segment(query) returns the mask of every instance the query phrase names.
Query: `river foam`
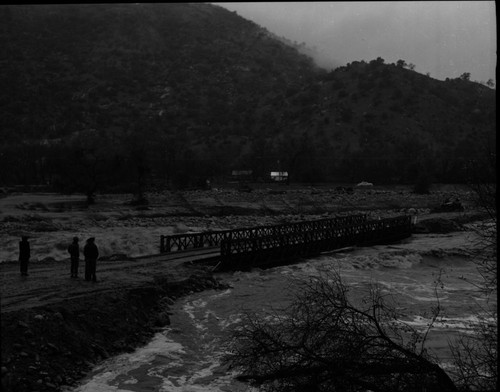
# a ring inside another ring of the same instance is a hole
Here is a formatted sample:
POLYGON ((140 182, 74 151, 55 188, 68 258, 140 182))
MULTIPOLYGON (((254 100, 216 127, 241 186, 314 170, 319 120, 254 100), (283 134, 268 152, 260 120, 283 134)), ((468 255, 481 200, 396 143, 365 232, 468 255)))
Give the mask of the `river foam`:
POLYGON ((246 313, 256 313, 285 308, 291 301, 297 279, 313 278, 330 271, 337 271, 350 289, 349 294, 355 299, 361 299, 373 286, 377 286, 383 294, 397 309, 403 322, 419 331, 425 331, 432 319, 432 310, 439 302, 440 312, 427 338, 427 348, 437 355, 444 365, 449 367, 451 359, 448 341, 461 334, 471 334, 482 316, 478 309, 485 304, 484 297, 477 289, 480 278, 475 265, 467 254, 461 254, 457 249, 465 245, 453 237, 449 246, 445 246, 450 237, 431 237, 428 243, 421 237, 396 245, 354 249, 325 255, 290 265, 244 272, 224 273, 219 277, 232 287, 223 291, 210 290, 180 298, 172 307, 171 326, 158 335, 145 347, 105 362, 96 369, 85 383, 72 392, 108 391, 199 392, 241 392, 256 391, 235 379, 236 373, 225 366, 223 360, 230 329, 239 325, 246 313))

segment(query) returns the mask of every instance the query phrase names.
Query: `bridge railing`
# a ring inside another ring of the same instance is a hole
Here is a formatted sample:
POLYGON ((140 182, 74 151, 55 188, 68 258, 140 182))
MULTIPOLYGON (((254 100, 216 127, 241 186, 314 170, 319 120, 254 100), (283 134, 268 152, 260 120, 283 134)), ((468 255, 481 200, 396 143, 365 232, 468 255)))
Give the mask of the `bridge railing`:
POLYGON ((220 246, 223 241, 228 241, 253 238, 268 236, 274 236, 292 233, 298 233, 321 230, 325 229, 330 230, 336 227, 357 224, 365 222, 367 218, 365 213, 360 215, 343 216, 332 218, 327 218, 309 221, 297 222, 274 225, 261 226, 246 228, 223 230, 208 232, 190 233, 170 235, 160 237, 160 252, 165 253, 197 248, 220 246))
POLYGON ((401 217, 382 219, 341 226, 310 231, 285 233, 278 235, 222 241, 221 246, 221 262, 218 269, 229 269, 250 268, 257 265, 264 265, 269 262, 294 257, 305 257, 348 246, 365 245, 404 238, 411 235, 412 227, 410 215, 401 217))

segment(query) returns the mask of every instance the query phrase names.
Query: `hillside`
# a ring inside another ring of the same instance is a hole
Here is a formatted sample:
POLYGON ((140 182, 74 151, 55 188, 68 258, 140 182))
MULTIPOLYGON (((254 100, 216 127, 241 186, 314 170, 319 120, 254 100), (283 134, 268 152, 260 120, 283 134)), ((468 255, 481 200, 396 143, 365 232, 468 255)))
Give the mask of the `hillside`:
POLYGON ((412 182, 425 170, 441 182, 464 180, 461 168, 466 160, 484 155, 480 141, 492 148, 495 135, 495 91, 464 79, 442 82, 420 74, 402 65, 387 64, 381 59, 356 62, 328 73, 315 65, 310 59, 254 23, 222 8, 207 4, 144 4, 1 6, 0 11, 0 39, 3 88, 0 92, 2 145, 0 184, 49 184, 62 191, 141 190, 151 182, 180 186, 192 186, 204 179, 225 176, 233 169, 252 169, 257 177, 264 178, 268 170, 287 169, 296 181, 349 181, 412 182))
MULTIPOLYGON (((463 168, 470 160, 484 160, 495 154, 496 122, 495 90, 463 78, 440 81, 410 70, 402 59, 396 64, 386 64, 381 57, 368 62, 362 61, 354 62, 331 72, 316 85, 294 96, 289 103, 289 118, 295 117, 291 124, 287 122, 285 126, 296 131, 291 138, 289 131, 282 134, 290 145, 301 146, 301 150, 296 148, 301 162, 309 159, 310 167, 316 167, 316 176, 354 181, 364 178, 380 182, 408 182, 416 180, 423 173, 428 173, 432 180, 444 182, 462 182, 469 173, 463 168)), ((289 166, 295 167, 293 160, 289 166)))

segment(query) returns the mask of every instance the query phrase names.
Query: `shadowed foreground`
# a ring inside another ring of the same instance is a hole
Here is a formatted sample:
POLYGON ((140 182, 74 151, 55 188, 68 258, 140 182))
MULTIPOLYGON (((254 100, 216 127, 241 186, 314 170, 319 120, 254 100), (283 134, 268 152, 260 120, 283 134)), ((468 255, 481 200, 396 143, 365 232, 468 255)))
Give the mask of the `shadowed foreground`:
POLYGON ((153 257, 146 259, 98 262, 97 273, 98 283, 87 282, 82 279, 70 279, 66 263, 38 263, 30 269, 30 276, 20 278, 17 263, 1 264, 2 278, 1 334, 2 338, 2 391, 57 391, 64 385, 70 385, 82 377, 100 360, 122 352, 131 351, 139 345, 147 343, 157 328, 170 324, 168 308, 176 298, 188 293, 222 286, 202 267, 190 267, 183 264, 186 259, 165 262, 165 257, 153 257))

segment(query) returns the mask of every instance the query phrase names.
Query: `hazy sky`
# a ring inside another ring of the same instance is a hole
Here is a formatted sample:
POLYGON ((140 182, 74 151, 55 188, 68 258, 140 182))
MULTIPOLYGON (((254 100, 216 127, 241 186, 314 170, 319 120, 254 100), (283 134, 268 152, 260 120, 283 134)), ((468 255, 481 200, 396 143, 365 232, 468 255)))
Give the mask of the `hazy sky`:
POLYGON ((496 55, 496 14, 494 1, 422 1, 370 2, 261 2, 216 3, 266 28, 273 33, 299 43, 304 42, 322 53, 321 63, 331 68, 354 61, 364 60, 369 61, 380 56, 389 64, 401 59, 414 64, 417 72, 428 73, 436 79, 455 78, 466 72, 471 73, 471 80, 486 81, 491 78, 495 81, 496 55))

